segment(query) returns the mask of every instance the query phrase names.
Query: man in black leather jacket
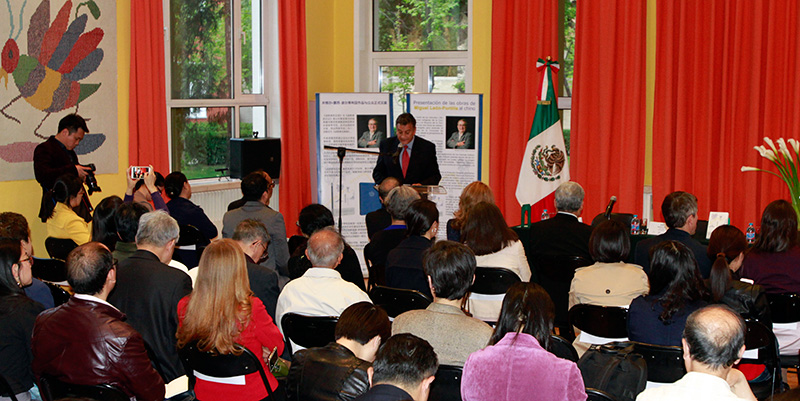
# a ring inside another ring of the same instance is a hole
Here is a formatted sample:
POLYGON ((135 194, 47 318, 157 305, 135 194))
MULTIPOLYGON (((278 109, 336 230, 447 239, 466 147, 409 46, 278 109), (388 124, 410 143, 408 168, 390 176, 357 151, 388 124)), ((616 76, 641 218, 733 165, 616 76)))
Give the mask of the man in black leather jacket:
POLYGON ((336 326, 335 334, 336 340, 324 347, 301 350, 295 353, 287 381, 288 400, 341 401, 349 401, 366 392, 370 385, 367 371, 375 357, 378 348, 390 335, 390 324, 388 316, 384 310, 367 302, 357 302, 343 311, 336 326))

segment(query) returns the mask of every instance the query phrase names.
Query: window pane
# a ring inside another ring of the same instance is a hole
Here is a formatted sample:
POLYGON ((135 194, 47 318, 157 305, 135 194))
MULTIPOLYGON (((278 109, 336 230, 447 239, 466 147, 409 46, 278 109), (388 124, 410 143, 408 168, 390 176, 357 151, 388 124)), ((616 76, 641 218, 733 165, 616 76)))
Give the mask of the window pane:
POLYGON ((468 0, 373 0, 373 13, 374 51, 467 51, 468 21, 468 0))
POLYGON ((221 175, 214 169, 227 168, 229 149, 229 140, 231 133, 233 110, 227 107, 201 107, 199 108, 173 108, 171 112, 172 134, 173 169, 182 171, 190 179, 216 177, 221 175))
POLYGON ((465 66, 431 66, 429 73, 429 86, 428 91, 431 93, 465 93, 465 66))
POLYGON ((240 107, 239 136, 241 138, 251 138, 255 137, 262 138, 266 137, 266 106, 255 106, 253 107, 240 107))
POLYGON ((394 92, 394 109, 395 113, 401 113, 405 111, 406 94, 413 91, 415 83, 415 70, 414 66, 381 66, 379 76, 379 84, 381 92, 394 92))
POLYGON ((241 37, 242 61, 242 92, 245 94, 259 94, 263 93, 263 72, 262 61, 261 34, 261 1, 245 0, 241 0, 241 27, 242 33, 241 37))
POLYGON ((559 79, 563 88, 561 96, 572 97, 572 87, 574 64, 576 13, 576 0, 563 0, 562 4, 563 8, 563 35, 563 56, 561 61, 562 73, 563 79, 559 79))
POLYGON ((188 0, 170 0, 171 29, 170 36, 171 58, 171 93, 173 99, 232 99, 232 74, 231 7, 230 0, 208 0, 204 1, 188 0))

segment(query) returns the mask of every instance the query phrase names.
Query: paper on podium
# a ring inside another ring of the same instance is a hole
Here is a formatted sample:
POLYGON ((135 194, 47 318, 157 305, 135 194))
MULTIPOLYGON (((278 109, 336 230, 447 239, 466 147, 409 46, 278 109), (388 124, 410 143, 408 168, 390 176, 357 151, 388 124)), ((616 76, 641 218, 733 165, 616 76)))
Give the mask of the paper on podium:
POLYGON ((660 235, 666 232, 667 231, 667 227, 665 223, 661 222, 650 222, 648 226, 648 235, 660 235))
POLYGON ((445 195, 447 194, 447 190, 443 186, 435 185, 407 185, 414 189, 421 194, 445 195))

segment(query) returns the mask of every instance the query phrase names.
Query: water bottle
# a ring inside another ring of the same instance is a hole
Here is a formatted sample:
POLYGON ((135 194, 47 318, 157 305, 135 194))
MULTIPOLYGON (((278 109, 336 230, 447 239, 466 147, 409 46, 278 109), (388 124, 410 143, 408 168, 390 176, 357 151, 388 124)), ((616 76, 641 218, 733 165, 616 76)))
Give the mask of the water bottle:
POLYGON ((746 240, 748 244, 753 244, 755 241, 755 236, 756 232, 753 223, 749 223, 748 227, 746 231, 746 240))
POLYGON ((544 209, 544 210, 541 216, 541 220, 543 221, 549 219, 550 216, 549 215, 547 209, 544 209))
POLYGON ((642 235, 646 235, 648 232, 648 219, 643 217, 639 232, 642 235))
POLYGON ((632 220, 631 221, 631 235, 638 235, 640 232, 640 221, 638 217, 638 215, 634 215, 632 220))

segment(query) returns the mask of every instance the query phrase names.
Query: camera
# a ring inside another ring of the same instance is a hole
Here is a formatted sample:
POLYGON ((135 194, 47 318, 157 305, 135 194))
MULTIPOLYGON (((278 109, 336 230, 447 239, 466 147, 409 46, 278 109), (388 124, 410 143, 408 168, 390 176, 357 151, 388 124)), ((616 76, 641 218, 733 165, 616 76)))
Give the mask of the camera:
POLYGON ((96 171, 96 167, 93 163, 81 166, 84 167, 90 168, 90 171, 87 171, 87 175, 85 179, 85 183, 88 188, 88 194, 91 195, 95 192, 102 192, 102 191, 98 184, 96 177, 94 173, 96 171))

